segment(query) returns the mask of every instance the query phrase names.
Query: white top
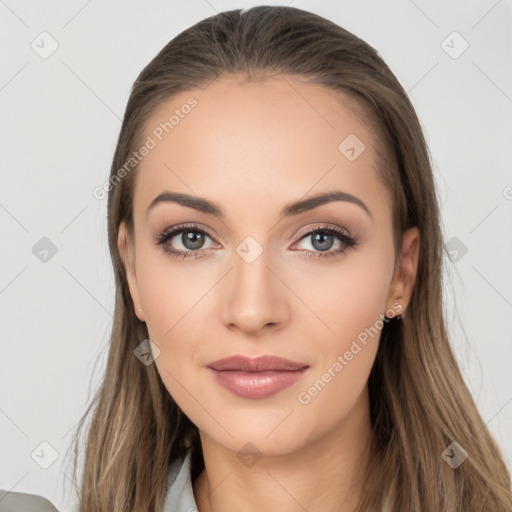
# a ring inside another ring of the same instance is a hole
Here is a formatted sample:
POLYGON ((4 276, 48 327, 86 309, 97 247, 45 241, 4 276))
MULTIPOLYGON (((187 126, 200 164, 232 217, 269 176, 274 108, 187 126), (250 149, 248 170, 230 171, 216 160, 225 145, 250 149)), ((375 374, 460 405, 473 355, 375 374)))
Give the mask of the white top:
POLYGON ((170 466, 168 478, 168 489, 163 509, 164 512, 198 512, 193 492, 191 476, 191 461, 192 447, 188 449, 186 456, 172 462, 170 466))

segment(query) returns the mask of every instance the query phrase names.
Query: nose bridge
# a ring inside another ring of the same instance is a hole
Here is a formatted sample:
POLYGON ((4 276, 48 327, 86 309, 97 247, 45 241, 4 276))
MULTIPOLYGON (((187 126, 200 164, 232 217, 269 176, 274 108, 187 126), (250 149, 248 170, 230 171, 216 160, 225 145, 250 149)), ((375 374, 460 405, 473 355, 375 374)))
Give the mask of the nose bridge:
POLYGON ((224 303, 224 320, 227 325, 235 325, 242 330, 253 331, 263 327, 268 324, 275 324, 282 323, 285 317, 286 305, 286 294, 282 284, 271 269, 272 264, 268 248, 261 245, 252 237, 246 237, 235 249, 233 256, 233 270, 230 274, 227 294, 224 303))

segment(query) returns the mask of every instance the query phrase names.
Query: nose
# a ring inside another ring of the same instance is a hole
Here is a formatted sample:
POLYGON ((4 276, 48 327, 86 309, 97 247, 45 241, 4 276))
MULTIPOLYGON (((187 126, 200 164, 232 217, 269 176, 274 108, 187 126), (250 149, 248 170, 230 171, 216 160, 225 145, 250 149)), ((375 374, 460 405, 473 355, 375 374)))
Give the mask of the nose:
POLYGON ((233 268, 226 279, 222 293, 222 319, 226 327, 231 330, 238 330, 243 333, 255 337, 263 336, 270 329, 278 330, 283 328, 290 318, 289 299, 290 292, 277 272, 270 267, 268 253, 264 250, 256 260, 249 262, 235 252, 233 256, 233 268))

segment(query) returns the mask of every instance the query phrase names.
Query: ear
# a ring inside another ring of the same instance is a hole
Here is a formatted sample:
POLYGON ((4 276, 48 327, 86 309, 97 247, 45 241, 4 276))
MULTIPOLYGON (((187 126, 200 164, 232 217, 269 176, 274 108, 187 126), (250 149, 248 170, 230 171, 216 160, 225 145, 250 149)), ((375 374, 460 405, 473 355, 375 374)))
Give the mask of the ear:
POLYGON ((419 256, 419 252, 420 236, 418 227, 409 228, 404 234, 403 238, 401 252, 398 259, 386 302, 386 317, 394 317, 392 316, 403 314, 409 303, 413 290, 416 278, 419 256))
POLYGON ((124 220, 120 225, 118 236, 118 250, 125 267, 130 294, 134 305, 136 315, 143 323, 145 320, 144 314, 139 295, 137 280, 135 269, 135 251, 134 242, 129 235, 124 220))

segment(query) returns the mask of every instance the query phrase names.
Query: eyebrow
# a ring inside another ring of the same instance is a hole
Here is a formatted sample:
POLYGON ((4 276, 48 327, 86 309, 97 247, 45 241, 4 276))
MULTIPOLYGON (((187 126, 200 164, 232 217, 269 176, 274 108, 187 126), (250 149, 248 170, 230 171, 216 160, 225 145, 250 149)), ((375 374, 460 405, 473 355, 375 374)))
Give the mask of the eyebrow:
MULTIPOLYGON (((313 209, 327 203, 335 201, 341 201, 350 202, 359 206, 373 219, 371 212, 362 200, 348 193, 341 191, 329 191, 293 202, 283 207, 280 213, 280 219, 296 215, 313 209)), ((148 207, 147 214, 157 205, 161 203, 171 202, 200 211, 201 212, 221 218, 225 217, 223 210, 219 205, 204 198, 183 193, 164 191, 155 198, 148 207)))

